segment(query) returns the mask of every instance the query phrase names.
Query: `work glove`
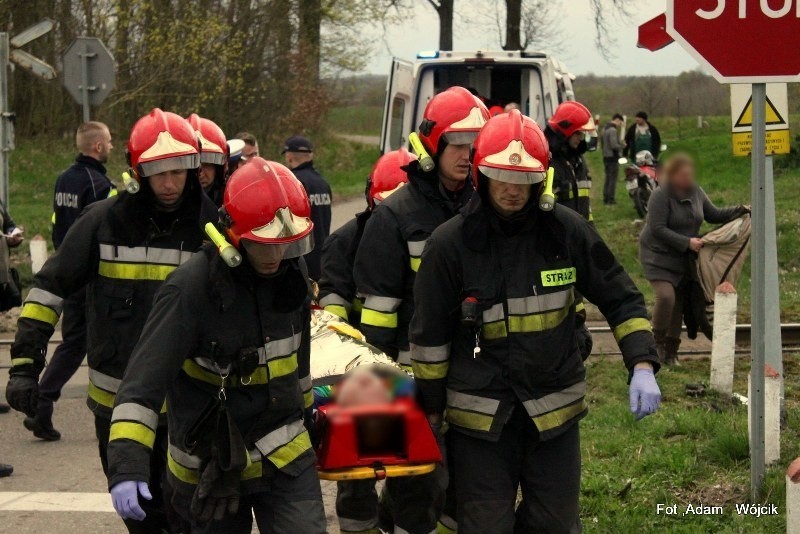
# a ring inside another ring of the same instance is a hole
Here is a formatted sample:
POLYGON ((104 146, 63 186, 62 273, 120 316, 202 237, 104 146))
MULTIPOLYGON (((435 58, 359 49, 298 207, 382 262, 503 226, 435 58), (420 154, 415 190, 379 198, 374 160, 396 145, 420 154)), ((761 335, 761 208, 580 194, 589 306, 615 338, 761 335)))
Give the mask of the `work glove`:
POLYGON ((582 324, 576 328, 576 338, 580 354, 583 361, 586 361, 590 355, 593 347, 593 338, 591 333, 586 325, 582 324))
POLYGON ((653 370, 648 368, 635 368, 633 374, 630 384, 630 410, 636 417, 637 421, 650 414, 655 413, 659 406, 661 399, 661 393, 655 379, 653 370))
POLYGON ((10 376, 6 391, 6 399, 9 405, 14 409, 18 411, 23 412, 30 417, 35 417, 38 405, 38 382, 37 378, 26 374, 15 374, 10 376))
POLYGON ((206 524, 212 520, 221 521, 228 514, 234 514, 238 511, 240 495, 240 481, 241 471, 223 471, 216 459, 212 459, 206 465, 200 476, 199 481, 191 502, 191 513, 199 524, 206 524))
POLYGON ((139 504, 138 497, 140 493, 145 500, 153 500, 147 482, 127 481, 116 483, 110 490, 113 506, 117 513, 123 520, 130 519, 141 521, 145 519, 146 514, 139 504))

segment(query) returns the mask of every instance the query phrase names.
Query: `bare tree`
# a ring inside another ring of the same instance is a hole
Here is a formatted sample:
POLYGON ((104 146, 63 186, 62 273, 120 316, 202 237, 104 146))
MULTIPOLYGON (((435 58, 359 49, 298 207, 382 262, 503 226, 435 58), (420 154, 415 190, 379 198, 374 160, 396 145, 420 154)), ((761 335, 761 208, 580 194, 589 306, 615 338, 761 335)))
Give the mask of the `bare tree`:
POLYGON ((522 43, 521 38, 522 8, 523 0, 506 0, 506 23, 505 27, 506 29, 505 44, 502 46, 503 50, 520 50, 525 48, 522 43))
POLYGON ((633 4, 633 0, 589 0, 593 14, 595 29, 595 44, 601 56, 608 60, 614 57, 612 49, 616 43, 616 41, 611 30, 611 23, 616 18, 630 19, 630 8, 633 4))
POLYGON ((454 0, 427 0, 430 5, 436 10, 439 18, 439 50, 453 50, 453 27, 454 5, 454 0))

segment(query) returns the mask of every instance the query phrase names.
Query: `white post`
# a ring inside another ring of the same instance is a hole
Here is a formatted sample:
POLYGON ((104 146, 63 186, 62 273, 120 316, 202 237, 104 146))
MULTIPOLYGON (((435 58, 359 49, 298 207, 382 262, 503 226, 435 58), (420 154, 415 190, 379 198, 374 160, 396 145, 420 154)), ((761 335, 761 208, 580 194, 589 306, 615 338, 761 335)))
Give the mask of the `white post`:
POLYGON ((35 275, 42 267, 48 258, 47 245, 46 241, 41 235, 37 234, 30 241, 31 266, 32 272, 35 275))
POLYGON ((738 295, 730 283, 726 282, 718 286, 715 293, 713 331, 711 359, 711 371, 710 382, 711 388, 721 393, 729 395, 733 393, 736 324, 738 295))
POLYGON ((780 460, 780 426, 781 396, 783 379, 781 375, 774 370, 771 366, 766 365, 765 372, 765 464, 770 465, 780 460))
POLYGON ((787 534, 792 534, 800 532, 800 483, 793 483, 788 475, 786 478, 786 530, 787 534))
POLYGON ((700 115, 698 115, 697 118, 697 127, 698 129, 702 129, 703 127, 703 117, 700 115))

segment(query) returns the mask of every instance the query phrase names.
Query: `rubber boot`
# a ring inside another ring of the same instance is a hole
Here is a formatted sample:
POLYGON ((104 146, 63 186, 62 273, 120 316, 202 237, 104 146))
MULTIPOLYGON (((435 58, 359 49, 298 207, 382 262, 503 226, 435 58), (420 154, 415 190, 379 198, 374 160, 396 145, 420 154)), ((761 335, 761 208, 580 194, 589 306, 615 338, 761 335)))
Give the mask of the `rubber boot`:
POLYGON ((653 332, 655 340, 657 353, 659 361, 662 365, 665 364, 666 358, 666 331, 664 330, 654 329, 653 332))
POLYGON ((678 365, 678 350, 681 343, 680 338, 675 338, 667 337, 665 341, 665 361, 666 365, 678 365))

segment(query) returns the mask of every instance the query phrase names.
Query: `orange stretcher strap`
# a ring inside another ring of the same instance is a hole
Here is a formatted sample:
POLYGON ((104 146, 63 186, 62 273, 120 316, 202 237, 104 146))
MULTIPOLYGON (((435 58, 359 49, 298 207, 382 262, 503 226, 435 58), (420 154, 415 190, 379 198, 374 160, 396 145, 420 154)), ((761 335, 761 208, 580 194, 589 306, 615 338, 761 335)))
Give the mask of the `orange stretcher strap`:
POLYGON ((395 465, 386 466, 366 467, 358 467, 346 469, 332 470, 319 470, 319 478, 325 480, 337 481, 367 479, 376 479, 381 480, 388 477, 397 477, 418 476, 432 472, 436 466, 435 462, 425 464, 395 465))

